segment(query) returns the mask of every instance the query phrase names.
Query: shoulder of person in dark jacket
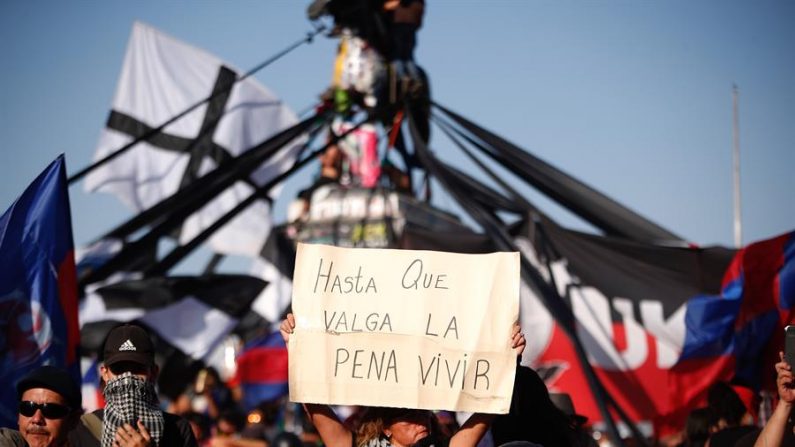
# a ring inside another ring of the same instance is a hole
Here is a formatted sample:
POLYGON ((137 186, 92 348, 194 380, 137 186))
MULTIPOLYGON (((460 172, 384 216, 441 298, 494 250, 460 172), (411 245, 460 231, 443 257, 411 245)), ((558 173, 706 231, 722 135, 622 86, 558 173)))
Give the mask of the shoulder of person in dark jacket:
MULTIPOLYGON (((194 436, 188 421, 181 417, 170 413, 164 412, 164 428, 163 437, 160 444, 164 446, 189 447, 199 447, 194 436)), ((88 428, 81 422, 69 435, 68 439, 70 447, 100 447, 100 440, 92 434, 88 428)), ((105 412, 101 409, 92 413, 101 419, 105 412)))
POLYGON ((27 447, 28 445, 22 435, 19 431, 8 428, 0 428, 0 446, 27 447))

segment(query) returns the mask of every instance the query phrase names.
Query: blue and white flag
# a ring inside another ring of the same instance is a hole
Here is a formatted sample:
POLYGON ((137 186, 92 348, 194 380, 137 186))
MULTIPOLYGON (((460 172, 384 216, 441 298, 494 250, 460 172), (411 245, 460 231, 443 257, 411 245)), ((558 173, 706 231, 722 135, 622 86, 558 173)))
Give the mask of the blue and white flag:
POLYGON ((17 422, 17 399, 15 386, 20 379, 39 366, 50 365, 67 368, 72 374, 76 385, 80 379, 80 369, 77 353, 80 335, 78 325, 76 277, 70 211, 64 159, 62 154, 38 176, 0 218, 0 427, 15 427, 17 422))

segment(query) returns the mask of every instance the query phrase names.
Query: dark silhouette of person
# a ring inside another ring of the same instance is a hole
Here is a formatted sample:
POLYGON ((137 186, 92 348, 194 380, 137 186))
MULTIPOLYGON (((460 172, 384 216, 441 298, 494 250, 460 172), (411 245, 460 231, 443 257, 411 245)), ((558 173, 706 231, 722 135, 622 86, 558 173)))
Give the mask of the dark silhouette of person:
POLYGON ((544 446, 584 446, 593 445, 593 439, 577 428, 571 419, 554 405, 544 382, 533 369, 520 365, 517 370, 510 410, 508 414, 496 416, 491 428, 494 444, 498 446, 514 441, 524 441, 540 444, 544 446))

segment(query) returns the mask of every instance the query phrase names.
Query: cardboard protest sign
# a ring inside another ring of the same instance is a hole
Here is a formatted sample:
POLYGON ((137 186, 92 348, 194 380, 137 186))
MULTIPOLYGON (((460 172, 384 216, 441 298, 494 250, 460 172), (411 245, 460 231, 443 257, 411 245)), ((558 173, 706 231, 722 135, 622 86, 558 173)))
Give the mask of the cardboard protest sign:
POLYGON ((297 326, 289 341, 289 377, 290 399, 295 402, 400 407, 504 414, 509 410, 517 358, 510 345, 511 325, 517 320, 519 307, 519 253, 459 254, 425 251, 378 249, 348 249, 322 245, 298 244, 292 304, 297 326))

